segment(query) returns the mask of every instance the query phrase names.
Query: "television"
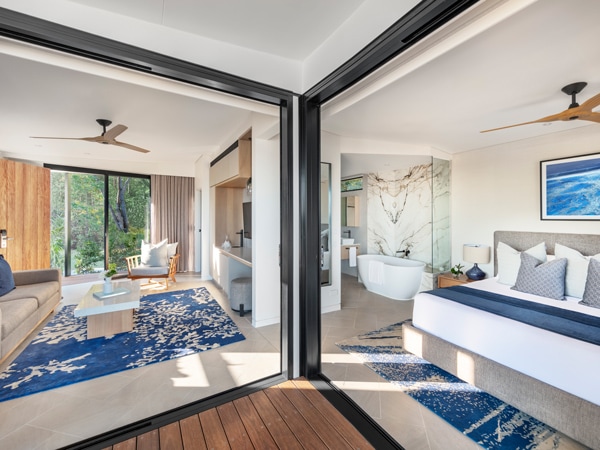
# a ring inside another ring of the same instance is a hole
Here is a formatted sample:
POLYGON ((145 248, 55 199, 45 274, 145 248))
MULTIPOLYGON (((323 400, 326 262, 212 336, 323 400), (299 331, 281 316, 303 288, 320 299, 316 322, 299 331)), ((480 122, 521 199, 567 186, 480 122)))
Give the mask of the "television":
POLYGON ((243 223, 244 237, 248 239, 252 239, 252 202, 242 202, 243 223))

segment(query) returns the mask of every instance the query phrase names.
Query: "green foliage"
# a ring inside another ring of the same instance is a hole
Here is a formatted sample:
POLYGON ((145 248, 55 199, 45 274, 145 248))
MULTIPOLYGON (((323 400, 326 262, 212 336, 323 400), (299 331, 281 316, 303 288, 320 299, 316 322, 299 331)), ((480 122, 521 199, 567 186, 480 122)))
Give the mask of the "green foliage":
POLYGON ((78 248, 78 251, 75 256, 75 265, 76 273, 79 274, 94 273, 96 265, 99 260, 98 256, 103 253, 98 243, 92 240, 84 241, 78 248))
MULTIPOLYGON (((51 259, 53 267, 64 268, 65 256, 67 250, 66 229, 69 233, 70 248, 76 274, 92 273, 104 264, 105 215, 105 175, 52 171, 51 182, 51 259), (65 202, 69 204, 69 215, 65 214, 65 202)), ((115 264, 118 271, 126 270, 125 256, 139 254, 141 241, 147 235, 149 227, 150 195, 150 180, 146 178, 112 176, 108 177, 108 229, 106 233, 109 245, 108 264, 115 264)))
POLYGON ((457 264, 450 269, 451 273, 457 278, 463 273, 462 269, 465 267, 459 263, 460 264, 457 264))
POLYGON ((109 264, 108 265, 108 269, 105 273, 104 276, 105 278, 109 278, 117 274, 117 268, 116 264, 112 263, 111 263, 109 264))

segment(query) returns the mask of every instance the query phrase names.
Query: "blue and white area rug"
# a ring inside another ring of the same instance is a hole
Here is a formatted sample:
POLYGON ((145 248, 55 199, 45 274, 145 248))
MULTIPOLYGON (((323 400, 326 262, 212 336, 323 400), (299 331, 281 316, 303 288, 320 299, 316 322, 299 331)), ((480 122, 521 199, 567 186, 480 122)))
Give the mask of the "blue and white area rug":
POLYGON ((486 449, 557 449, 571 440, 547 425, 454 376, 423 359, 402 350, 401 323, 337 343, 340 348, 357 357, 372 370, 445 420, 468 437, 486 449))
POLYGON ((86 340, 86 318, 73 317, 74 304, 62 308, 6 370, 0 373, 0 402, 122 371, 205 351, 246 339, 232 320, 204 287, 185 290, 153 294, 141 297, 140 308, 134 312, 134 331, 105 337, 86 340))

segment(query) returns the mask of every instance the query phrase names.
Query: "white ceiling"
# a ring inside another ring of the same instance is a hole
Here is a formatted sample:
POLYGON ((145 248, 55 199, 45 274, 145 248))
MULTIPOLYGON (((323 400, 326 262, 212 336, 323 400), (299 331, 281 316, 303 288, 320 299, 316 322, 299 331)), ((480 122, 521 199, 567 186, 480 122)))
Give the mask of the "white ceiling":
POLYGON ((180 0, 101 0, 71 0, 72 2, 105 10, 198 35, 263 52, 297 60, 304 60, 366 0, 230 0, 224 1, 180 0), (306 24, 310 24, 310 32, 306 32, 306 24))
MULTIPOLYGON (((406 70, 418 57, 392 72, 394 76, 376 89, 356 88, 324 108, 323 129, 352 138, 392 142, 417 148, 431 148, 452 153, 493 146, 577 127, 584 132, 600 132, 600 125, 583 122, 556 123, 549 126, 531 125, 480 135, 480 130, 536 119, 566 109, 571 100, 559 90, 570 82, 587 81, 588 86, 579 97, 580 103, 600 91, 600 48, 596 40, 596 24, 600 15, 600 3, 596 0, 538 0, 482 0, 481 4, 532 4, 519 12, 437 57, 406 70)), ((11 157, 44 161, 48 154, 72 165, 88 165, 115 158, 143 166, 151 163, 165 165, 176 161, 189 169, 202 153, 212 153, 233 138, 232 130, 242 129, 252 112, 272 116, 275 109, 184 87, 148 86, 152 82, 109 74, 93 75, 80 67, 75 70, 4 54, 0 47, 0 154, 11 157), (105 118, 130 127, 117 140, 150 149, 152 153, 144 154, 82 141, 46 141, 30 139, 33 135, 74 137, 95 136, 101 133, 96 118, 105 118)), ((237 0, 233 2, 211 2, 159 0, 104 0, 101 7, 116 13, 128 15, 262 51, 301 59, 309 54, 364 2, 339 0, 295 2, 291 0, 237 0), (230 26, 245 19, 254 26, 230 26), (304 33, 304 23, 311 23, 311 33, 304 33)), ((76 0, 80 4, 98 7, 98 1, 76 0)), ((416 46, 415 55, 428 53, 416 46)), ((378 154, 378 148, 366 150, 378 154)))

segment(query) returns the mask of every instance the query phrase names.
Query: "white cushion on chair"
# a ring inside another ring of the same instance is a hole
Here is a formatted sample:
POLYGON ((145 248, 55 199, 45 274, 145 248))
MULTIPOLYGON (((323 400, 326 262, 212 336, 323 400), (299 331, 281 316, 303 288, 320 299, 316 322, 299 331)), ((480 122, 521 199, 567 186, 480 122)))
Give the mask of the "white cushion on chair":
POLYGON ((178 242, 174 242, 176 243, 168 243, 167 246, 167 257, 168 259, 172 257, 176 254, 177 250, 178 242))
POLYGON ((149 277, 168 274, 169 268, 168 266, 145 266, 141 265, 131 269, 129 274, 133 276, 138 276, 149 277))
POLYGON ((165 239, 157 244, 148 243, 142 240, 141 249, 141 264, 151 267, 156 267, 158 266, 163 267, 168 265, 168 249, 167 245, 168 239, 165 239))

